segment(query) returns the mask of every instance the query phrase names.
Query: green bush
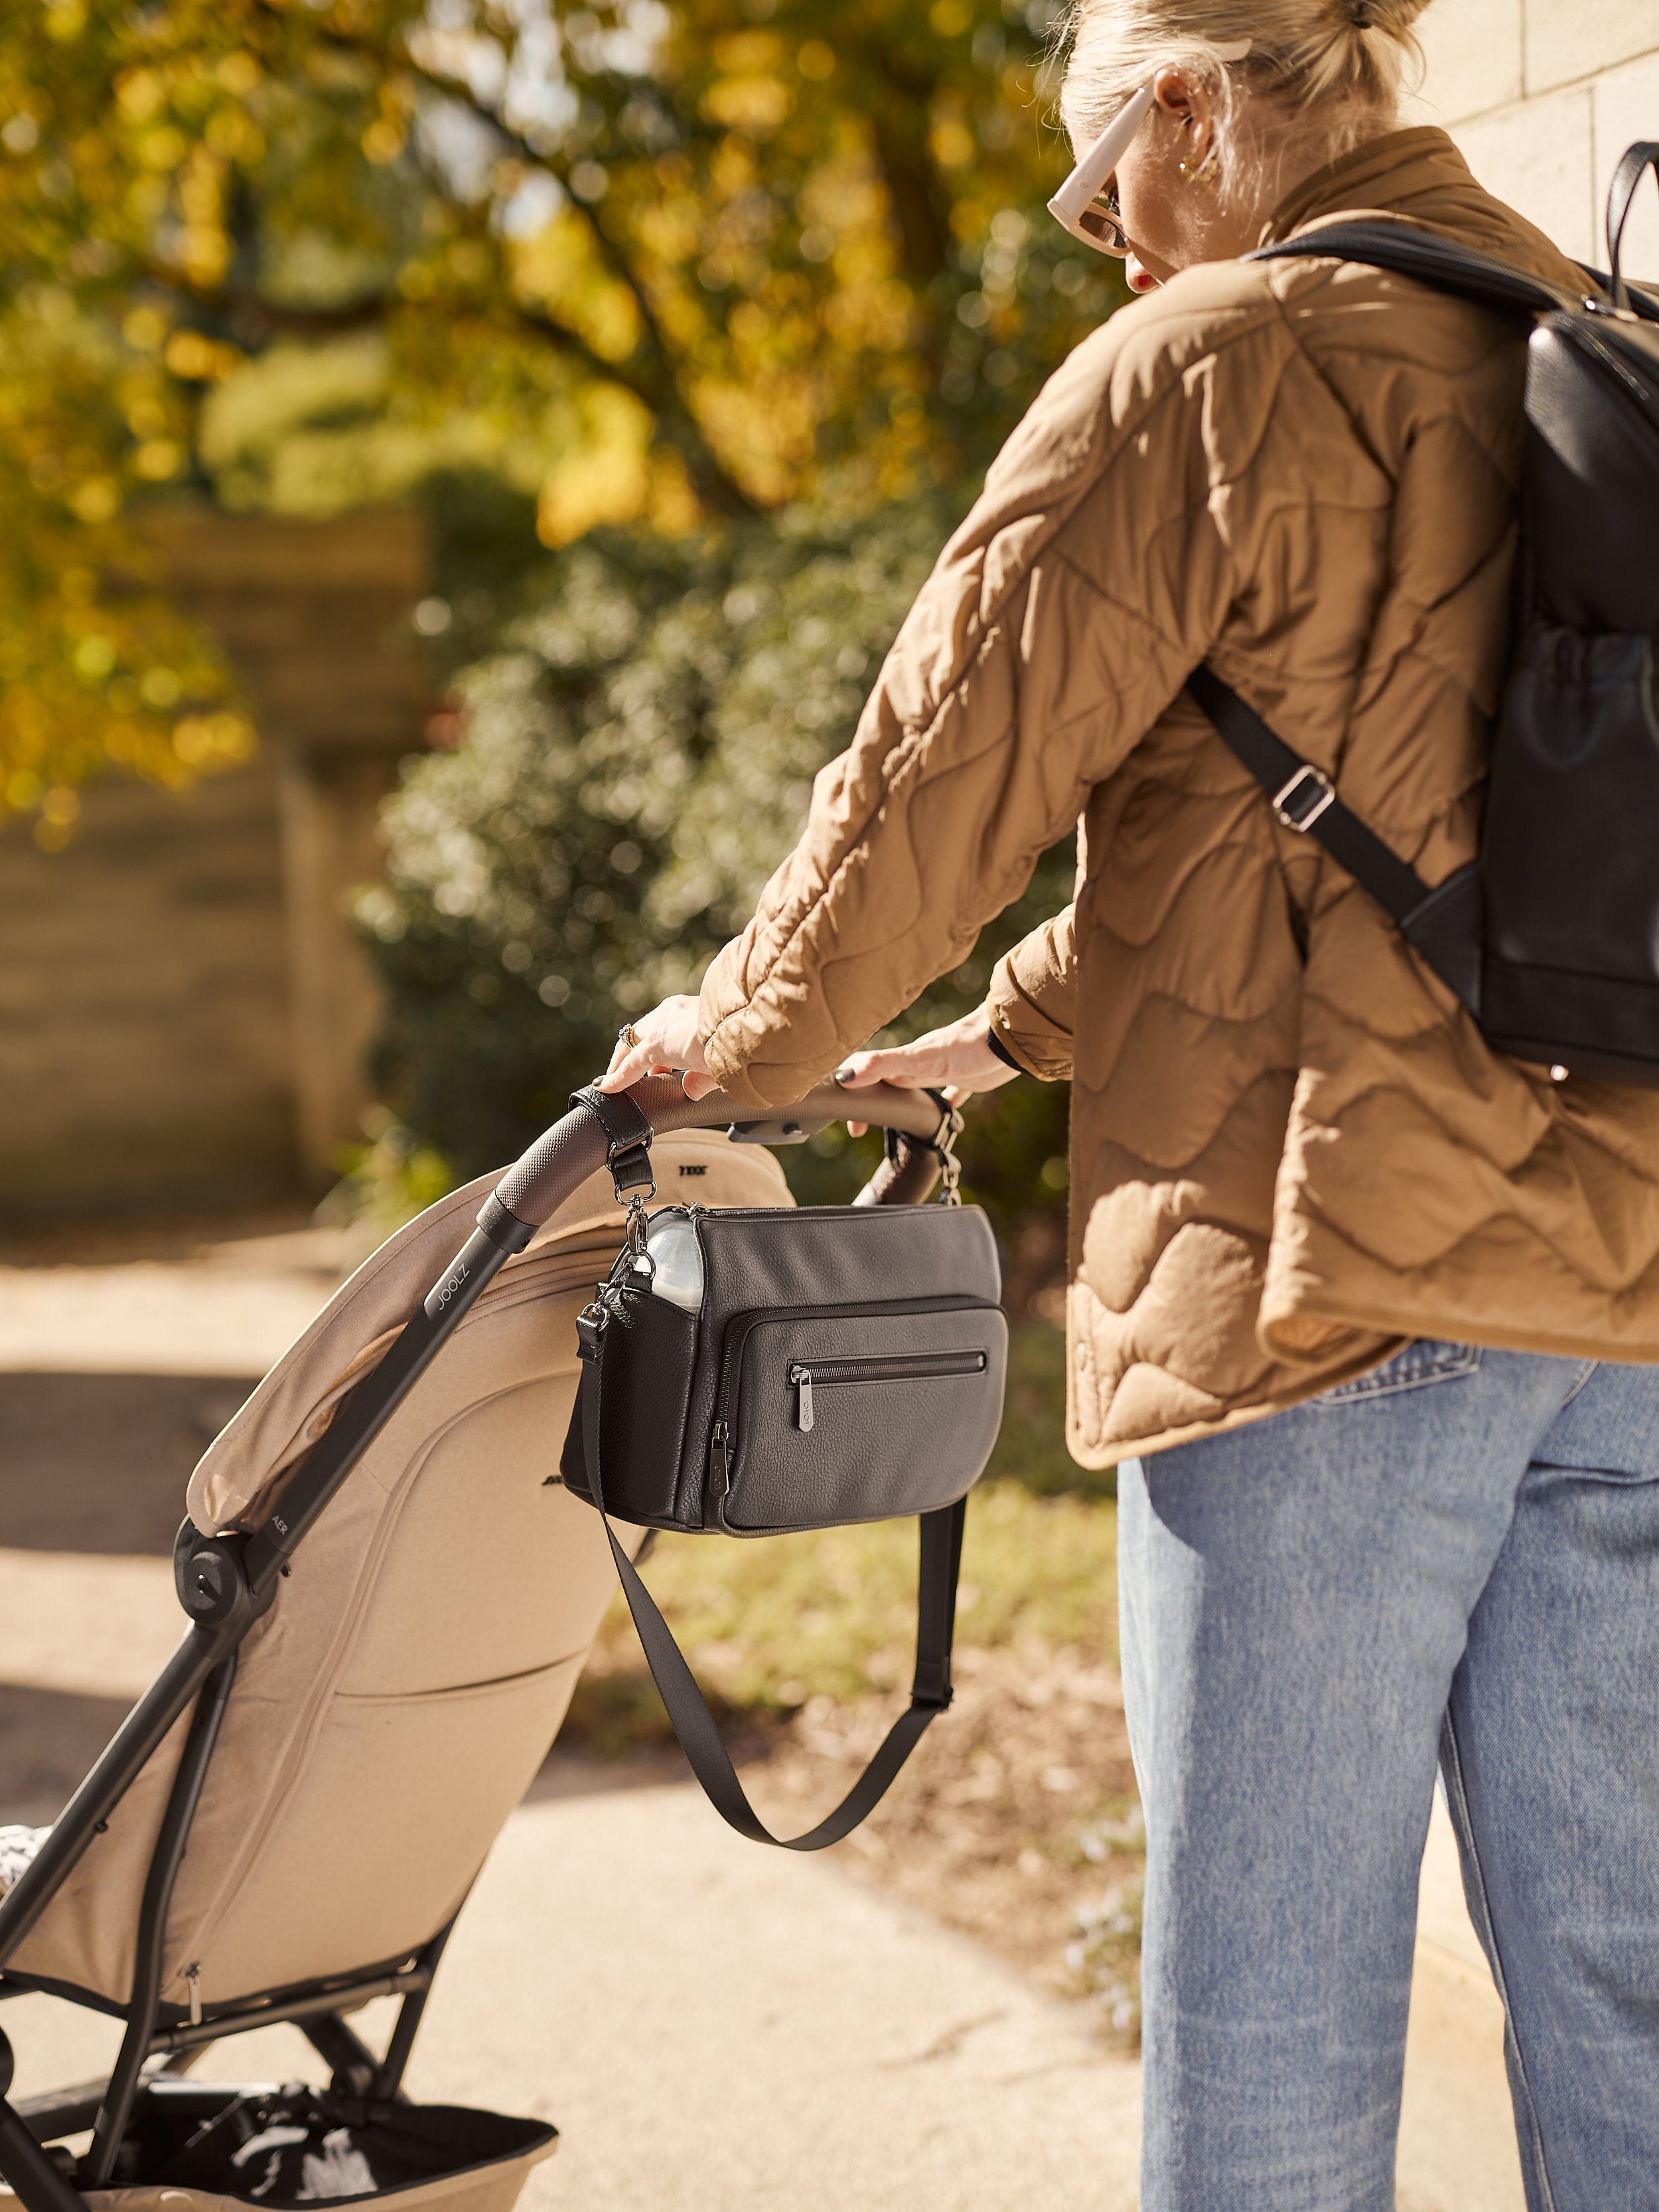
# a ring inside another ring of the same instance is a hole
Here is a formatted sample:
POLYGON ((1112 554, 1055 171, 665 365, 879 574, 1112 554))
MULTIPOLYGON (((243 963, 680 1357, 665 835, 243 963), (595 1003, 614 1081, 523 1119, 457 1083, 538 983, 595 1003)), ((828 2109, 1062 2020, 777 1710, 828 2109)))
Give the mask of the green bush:
MULTIPOLYGON (((413 764, 388 808, 389 880, 360 901, 359 917, 387 985, 390 1014, 377 1065, 381 1091, 419 1146, 435 1149, 464 1176, 510 1158, 605 1062, 618 1022, 696 981, 710 955, 744 921, 760 887, 797 835, 817 769, 847 744, 881 659, 961 505, 932 493, 860 520, 800 510, 687 539, 597 532, 538 569, 495 650, 457 673, 459 742, 413 764)), ((1064 1178, 1064 1091, 1024 1083, 990 1101, 965 1149, 970 1182, 1012 1239, 1034 1218, 1044 1268, 1053 1268, 1064 1178)), ((999 951, 1070 896, 1070 847, 1044 861, 1030 890, 962 965, 914 1006, 894 1034, 913 1034, 977 1002, 999 951)), ((831 1132, 788 1160, 802 1196, 850 1196, 868 1153, 849 1159, 844 1138, 831 1132)))

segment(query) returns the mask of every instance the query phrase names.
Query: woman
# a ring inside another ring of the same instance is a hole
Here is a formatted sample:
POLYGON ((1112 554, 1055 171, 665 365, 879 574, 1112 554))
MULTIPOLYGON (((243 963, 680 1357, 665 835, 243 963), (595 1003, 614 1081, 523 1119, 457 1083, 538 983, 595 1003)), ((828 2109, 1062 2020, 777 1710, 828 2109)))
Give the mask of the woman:
POLYGON ((805 833, 695 1000, 669 1000, 617 1050, 613 1087, 663 1066, 704 1073, 748 1106, 792 1101, 825 1073, 982 1090, 1022 1070, 1073 1084, 1068 1441, 1085 1466, 1120 1465, 1125 1692, 1146 1815, 1145 2212, 1378 2212, 1389 2204, 1419 1862, 1439 1755, 1474 1912, 1509 2009, 1510 2070, 1530 2205, 1571 2212, 1659 2207, 1659 1098, 1503 1060, 1353 880, 1274 814, 1182 689, 1207 660, 1431 883, 1472 858, 1513 562, 1522 349, 1511 326, 1401 279, 1328 261, 1241 262, 1248 249, 1344 216, 1400 218, 1571 286, 1577 274, 1547 240, 1479 188, 1443 133, 1395 128, 1395 100, 1417 0, 1079 0, 1062 105, 1080 153, 1152 85, 1115 180, 1137 301, 1081 345, 1036 399, 908 617, 847 755, 820 777, 805 833), (982 1011, 901 1051, 847 1054, 956 963, 1074 820, 1081 830, 1076 902, 1001 963, 982 1011))

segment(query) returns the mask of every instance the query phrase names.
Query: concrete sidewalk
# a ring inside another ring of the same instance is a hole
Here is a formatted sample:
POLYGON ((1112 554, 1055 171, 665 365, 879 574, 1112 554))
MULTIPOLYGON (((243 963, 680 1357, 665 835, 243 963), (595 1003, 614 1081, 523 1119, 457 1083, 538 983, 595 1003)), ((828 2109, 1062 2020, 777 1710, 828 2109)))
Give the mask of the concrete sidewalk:
MULTIPOLYGON (((1084 2013, 1042 1996, 997 1961, 829 1866, 757 1850, 728 1835, 690 1789, 678 1785, 556 1796, 526 1805, 508 1823, 463 1917, 424 2025, 410 2083, 417 2096, 550 2117, 563 2133, 560 2154, 532 2180, 526 2205, 608 2212, 890 2212, 1129 2211, 1136 2201, 1139 2066, 1101 2053, 1084 2013)), ((1436 1956, 1419 1948, 1399 2167, 1400 2212, 1522 2212, 1502 2075, 1500 2020, 1490 1983, 1436 1956)), ((113 2024, 33 1996, 3 2008, 19 2053, 21 2092, 87 2077, 113 2053, 113 2024)), ((324 2069, 295 2031, 279 2027, 215 2053, 205 2071, 239 2080, 323 2078, 324 2069)), ((383 2034, 390 2008, 374 2008, 364 2032, 383 2034)))
MULTIPOLYGON (((614 1788, 609 1771, 555 1763, 502 1833, 459 1926, 418 2044, 410 2085, 419 2096, 547 2115, 564 2131, 560 2154, 533 2178, 526 2204, 586 2212, 904 2212, 1127 2211, 1134 2204, 1139 2069, 1099 2050, 1086 2012, 1047 1997, 998 1961, 831 1864, 760 1850, 730 1834, 690 1787, 614 1788)), ((97 1734, 148 1681, 179 1632, 166 1552, 179 1492, 63 1507, 63 1535, 39 1515, 0 1544, 0 1716, 59 1738, 70 1715, 97 1734)), ((0 1270, 0 1432, 8 1389, 107 1359, 110 1371, 175 1376, 188 1414, 198 1379, 258 1371, 314 1308, 321 1291, 313 1264, 284 1270, 275 1239, 260 1262, 0 1270)), ((1399 2171, 1400 2212, 1522 2212, 1503 2075, 1500 2009, 1462 1907, 1449 1832, 1438 1815, 1425 1865, 1399 2171)), ((112 2054, 113 2024, 33 1996, 0 2010, 19 2051, 21 2093, 87 2077, 112 2054)), ((210 2067, 239 2079, 320 2077, 319 2065, 294 2030, 274 2028, 216 2055, 210 2067)), ((0 1820, 46 1817, 52 1804, 0 1802, 0 1820)), ((207 1388, 199 1426, 223 1418, 222 1385, 207 1388)), ((50 1455, 49 1425, 29 1448, 50 1455)))
MULTIPOLYGON (((532 2182, 526 2204, 604 2212, 1000 2212, 1027 2204, 1051 2212, 1129 2212, 1136 2201, 1139 2066, 1102 2054, 1083 2012, 1045 1997, 988 1956, 827 1865, 756 1850, 727 1834, 691 1789, 679 1785, 556 1796, 524 1806, 507 1825, 463 1917, 423 2028, 410 2084, 416 2096, 546 2116, 562 2130, 561 2153, 532 2182)), ((1522 2212, 1502 2077, 1501 2024, 1490 1983, 1420 1948, 1399 2168, 1400 2212, 1522 2212)), ((43 1997, 6 2006, 23 2092, 87 2076, 112 2052, 112 2025, 43 1997)), ((283 2027, 216 2052, 205 2070, 237 2079, 323 2078, 324 2069, 295 2032, 283 2027)), ((382 2033, 389 2008, 373 2008, 366 2033, 382 2033)))
MULTIPOLYGON (((416 2096, 551 2118, 563 2132, 559 2154, 534 2178, 526 2203, 607 2212, 999 2212, 1027 2204, 1063 2212, 1125 2212, 1134 2202, 1139 2069, 1102 2057, 1079 2014, 1038 1995, 1003 1966, 829 1868, 753 1849, 727 1836, 690 1789, 670 1786, 559 1797, 524 1806, 507 1826, 460 1924, 423 2027, 410 2084, 416 2096)), ((24 1998, 0 2014, 20 2052, 20 2089, 85 2076, 111 2048, 110 2026, 43 1998, 24 1998)), ((324 2069, 294 2030, 274 2028, 215 2054, 203 2071, 239 2079, 323 2077, 324 2069)))

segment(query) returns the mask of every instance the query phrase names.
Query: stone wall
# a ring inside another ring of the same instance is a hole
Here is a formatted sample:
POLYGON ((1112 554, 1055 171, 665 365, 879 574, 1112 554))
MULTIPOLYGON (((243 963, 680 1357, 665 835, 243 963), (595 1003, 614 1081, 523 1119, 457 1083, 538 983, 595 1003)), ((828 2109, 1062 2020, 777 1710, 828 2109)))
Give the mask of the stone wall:
MULTIPOLYGON (((1450 127, 1481 182, 1528 216, 1577 258, 1605 266, 1603 212, 1611 173, 1627 144, 1639 138, 1659 139, 1659 0, 1433 0, 1419 25, 1429 68, 1416 114, 1450 127)), ((1659 279, 1659 194, 1650 182, 1644 185, 1626 235, 1626 267, 1632 275, 1659 279)))
POLYGON ((216 1207, 313 1194, 327 1184, 339 1143, 356 1132, 365 1097, 362 1062, 378 1018, 374 985, 344 916, 349 890, 378 871, 377 811, 402 757, 420 745, 431 680, 406 620, 428 574, 423 531, 413 514, 374 513, 319 524, 203 514, 173 516, 162 531, 182 601, 221 637, 248 687, 262 740, 255 763, 177 795, 113 778, 87 791, 77 839, 61 854, 42 854, 18 822, 0 833, 0 1222, 70 1212, 216 1207))
POLYGON ((61 854, 41 854, 18 824, 0 836, 0 1208, 6 1218, 189 1201, 266 1200, 293 1190, 297 1178, 289 986, 283 931, 283 880, 276 763, 267 757, 247 772, 210 780, 176 799, 132 782, 112 781, 86 794, 83 833, 61 854))

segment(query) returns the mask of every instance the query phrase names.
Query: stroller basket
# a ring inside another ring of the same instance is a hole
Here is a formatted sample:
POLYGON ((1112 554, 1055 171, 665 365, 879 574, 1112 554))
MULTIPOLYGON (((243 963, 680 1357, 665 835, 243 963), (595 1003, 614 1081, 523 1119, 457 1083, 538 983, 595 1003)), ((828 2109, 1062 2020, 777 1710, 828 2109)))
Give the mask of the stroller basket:
MULTIPOLYGON (((511 2212, 532 2166, 556 2148, 557 2127, 447 2104, 368 2103, 295 2084, 277 2090, 158 2081, 142 2100, 116 2160, 112 2188, 90 2191, 83 2201, 104 2212, 215 2212, 215 2208, 260 2205, 277 2212, 331 2205, 396 2205, 399 2212, 442 2205, 442 2212, 511 2212)), ((0 2209, 16 2201, 0 2191, 0 2209)))
MULTIPOLYGON (((549 2124, 459 2107, 385 2101, 371 2104, 295 2084, 281 2089, 198 2085, 181 2080, 156 2083, 137 2107, 135 2125, 119 2148, 110 2188, 88 2192, 84 2202, 103 2212, 212 2212, 245 2205, 283 2212, 344 2203, 443 2208, 443 2212, 510 2212, 532 2167, 556 2147, 557 2131, 549 2124)), ((0 2208, 17 2202, 0 2191, 0 2208)))

